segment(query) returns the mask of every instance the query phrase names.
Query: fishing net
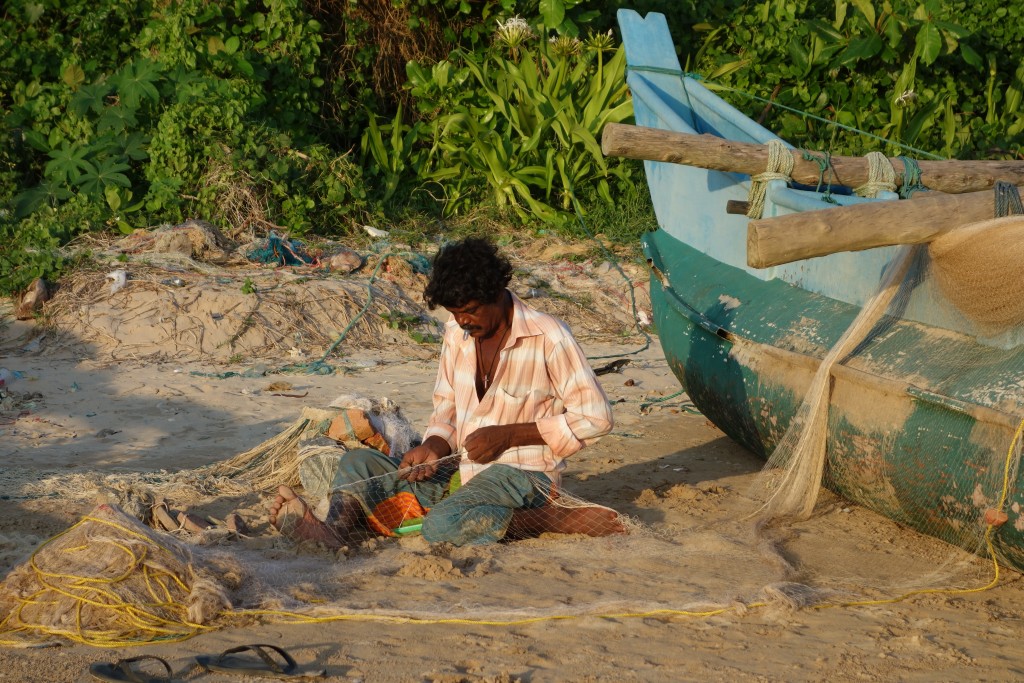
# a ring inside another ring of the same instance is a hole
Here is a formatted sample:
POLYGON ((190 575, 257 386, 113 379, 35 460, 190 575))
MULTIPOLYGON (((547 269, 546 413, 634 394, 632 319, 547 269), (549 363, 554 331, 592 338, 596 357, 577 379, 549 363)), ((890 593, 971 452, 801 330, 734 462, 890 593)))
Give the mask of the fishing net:
MULTIPOLYGON (((49 616, 13 621, 17 600, 10 601, 4 630, 26 636, 59 635, 96 643, 173 637, 254 619, 293 621, 340 619, 514 623, 578 616, 706 616, 888 601, 917 592, 978 590, 990 584, 992 564, 943 542, 1019 567, 1015 495, 1004 481, 1015 481, 1020 446, 1014 442, 1023 365, 1013 340, 1017 321, 1000 328, 979 315, 963 304, 948 329, 920 322, 921 306, 957 284, 938 243, 931 249, 904 249, 889 260, 878 290, 838 334, 793 325, 793 346, 801 355, 780 380, 803 404, 792 418, 766 403, 764 423, 776 449, 757 487, 742 477, 692 480, 685 449, 665 463, 646 463, 643 454, 632 454, 651 482, 631 502, 646 518, 614 513, 561 485, 545 488, 537 504, 548 509, 548 527, 512 516, 505 531, 516 542, 481 545, 428 542, 422 533, 428 505, 409 496, 377 509, 405 472, 396 469, 347 480, 338 478, 352 454, 370 447, 397 459, 420 438, 391 401, 348 396, 325 407, 308 407, 282 433, 231 459, 192 472, 110 476, 87 482, 75 475, 59 477, 68 499, 103 484, 115 501, 142 517, 159 500, 212 512, 226 499, 268 505, 288 487, 283 535, 266 525, 264 512, 246 517, 251 530, 238 532, 216 523, 209 528, 174 528, 170 537, 191 554, 172 570, 183 586, 173 597, 174 613, 160 612, 161 628, 176 624, 173 634, 156 630, 156 621, 137 622, 123 609, 108 623, 94 614, 70 628, 49 616), (837 537, 858 517, 849 510, 856 502, 895 521, 889 526, 873 522, 883 537, 854 545, 838 543, 824 564, 807 562, 805 537, 837 537), (213 576, 221 601, 203 622, 187 615, 191 575, 213 576), (938 371, 919 356, 898 353, 908 340, 943 348, 944 367, 938 371), (943 452, 934 458, 924 429, 936 416, 953 440, 938 441, 943 452), (905 551, 903 524, 942 541, 916 540, 914 553, 905 551)), ((735 336, 729 363, 754 363, 754 343, 735 336)), ((144 554, 157 557, 168 534, 151 532, 144 554)), ((129 604, 157 602, 134 589, 119 599, 129 604)), ((105 577, 127 575, 95 568, 90 573, 105 577)), ((440 464, 454 471, 460 454, 440 464)), ((51 480, 34 485, 52 491, 58 484, 51 480)), ((982 242, 985 230, 968 242, 971 248, 982 242)), ((444 496, 459 491, 446 479, 444 496)))
POLYGON ((31 558, 8 575, 0 590, 0 631, 9 637, 51 635, 96 645, 183 639, 199 633, 223 611, 231 608, 229 590, 237 585, 239 572, 223 565, 215 566, 198 561, 185 543, 147 527, 115 506, 101 505, 71 528, 52 539, 32 554, 31 558))
POLYGON ((1010 216, 980 222, 946 233, 928 245, 928 249, 935 280, 946 298, 987 336, 996 336, 1017 328, 1024 322, 1024 293, 1017 284, 1024 261, 1024 217, 1010 216))
MULTIPOLYGON (((407 472, 397 468, 397 458, 420 438, 391 400, 343 396, 325 408, 308 408, 279 434, 234 458, 197 470, 177 472, 60 475, 25 486, 18 493, 58 493, 67 505, 84 501, 102 489, 109 500, 62 534, 41 544, 0 586, 0 633, 5 643, 59 636, 94 645, 109 646, 185 638, 208 629, 265 619, 296 622, 338 618, 417 620, 460 619, 509 622, 591 615, 684 615, 744 611, 752 600, 790 610, 823 595, 795 580, 795 571, 755 527, 734 514, 726 525, 697 524, 682 535, 612 511, 538 479, 545 494, 532 502, 555 511, 555 528, 509 521, 507 536, 517 542, 480 545, 429 544, 420 533, 425 509, 410 505, 359 519, 347 529, 343 543, 270 528, 258 508, 270 503, 282 484, 302 498, 304 516, 337 528, 343 500, 369 497, 407 472), (348 455, 366 448, 376 442, 396 459, 390 473, 337 485, 338 473, 348 455), (159 531, 160 517, 152 511, 160 506, 189 509, 212 524, 200 527, 181 525, 159 531), (727 566, 701 581, 678 584, 666 594, 665 578, 700 573, 711 553, 727 566), (244 508, 249 527, 234 531, 222 522, 227 505, 244 508), (605 536, 611 520, 629 533, 605 536), (580 561, 596 552, 615 561, 580 561)), ((679 486, 644 493, 650 503, 687 506, 713 502, 724 490, 714 487, 679 486)), ((454 467, 462 454, 455 454, 440 465, 454 467)))
POLYGON ((812 379, 804 399, 783 439, 776 447, 768 463, 769 468, 783 471, 782 476, 774 479, 765 504, 765 515, 772 519, 806 519, 813 511, 820 488, 825 465, 828 433, 828 411, 833 367, 863 342, 892 302, 904 278, 915 251, 906 248, 888 267, 879 290, 867 303, 850 326, 822 360, 812 379))
MULTIPOLYGON (((763 503, 759 511, 766 525, 785 525, 822 511, 816 504, 822 486, 914 529, 1010 567, 1021 567, 1020 493, 1017 484, 1024 399, 1024 355, 1019 347, 1024 308, 1018 286, 1024 219, 1018 216, 980 222, 951 231, 925 247, 901 248, 889 261, 878 290, 829 349, 822 349, 822 360, 801 390, 802 401, 772 451, 766 469, 752 495, 763 503), (948 313, 941 328, 921 321, 938 301, 948 313)), ((830 582, 846 580, 864 590, 977 589, 990 586, 994 568, 952 549, 936 556, 932 570, 910 582, 837 566, 827 574, 830 582)))

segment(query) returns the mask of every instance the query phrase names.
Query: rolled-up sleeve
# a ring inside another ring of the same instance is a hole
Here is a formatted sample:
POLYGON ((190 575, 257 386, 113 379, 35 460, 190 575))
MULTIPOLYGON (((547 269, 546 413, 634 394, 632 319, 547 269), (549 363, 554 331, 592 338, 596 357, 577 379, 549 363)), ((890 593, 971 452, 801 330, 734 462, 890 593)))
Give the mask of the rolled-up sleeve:
POLYGON ((424 441, 431 436, 438 436, 446 440, 451 447, 453 452, 458 449, 457 436, 457 414, 455 390, 455 356, 456 352, 451 343, 446 339, 441 351, 438 370, 433 393, 433 410, 423 437, 424 441))
POLYGON ((540 418, 536 422, 540 435, 556 457, 564 458, 573 454, 612 430, 613 422, 611 407, 582 350, 570 335, 560 338, 550 346, 546 360, 549 379, 556 394, 560 397, 565 409, 563 413, 540 418))

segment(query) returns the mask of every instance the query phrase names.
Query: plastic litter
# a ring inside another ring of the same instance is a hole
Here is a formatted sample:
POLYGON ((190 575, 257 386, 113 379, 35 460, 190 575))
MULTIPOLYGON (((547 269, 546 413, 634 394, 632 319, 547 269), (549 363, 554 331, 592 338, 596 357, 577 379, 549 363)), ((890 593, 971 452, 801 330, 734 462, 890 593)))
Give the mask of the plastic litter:
POLYGON ((0 387, 10 384, 14 379, 20 379, 25 375, 20 371, 13 371, 7 368, 0 368, 0 387))
POLYGON ((113 280, 111 287, 111 294, 114 294, 125 286, 127 279, 127 272, 122 269, 118 269, 107 274, 105 278, 113 280))
POLYGON ((390 235, 389 231, 379 229, 373 226, 367 225, 362 225, 363 229, 372 237, 377 238, 385 238, 390 235))

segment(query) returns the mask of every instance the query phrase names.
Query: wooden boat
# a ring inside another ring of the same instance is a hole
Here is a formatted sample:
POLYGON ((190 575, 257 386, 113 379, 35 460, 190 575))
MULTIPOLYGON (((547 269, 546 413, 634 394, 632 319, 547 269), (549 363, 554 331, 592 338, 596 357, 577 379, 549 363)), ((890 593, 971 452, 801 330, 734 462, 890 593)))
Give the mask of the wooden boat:
MULTIPOLYGON (((1024 570, 1024 483, 1008 450, 1024 414, 1024 349, 1018 331, 988 339, 926 278, 912 287, 897 317, 889 316, 855 352, 831 370, 825 484, 839 494, 911 527, 977 552, 990 522, 1001 521, 997 508, 1009 518, 991 534, 1001 563, 1024 570)), ((644 250, 652 269, 651 294, 655 324, 668 362, 695 405, 731 438, 762 456, 770 455, 789 425, 821 361, 877 290, 882 272, 905 247, 897 246, 866 247, 764 267, 750 267, 746 248, 750 218, 730 212, 730 206, 748 201, 749 173, 712 170, 688 163, 644 162, 659 229, 644 238, 644 250)), ((620 10, 618 18, 626 51, 637 126, 732 143, 764 144, 778 138, 682 72, 663 15, 620 10)), ((772 180, 768 186, 764 215, 768 218, 869 208, 882 216, 882 228, 902 220, 883 216, 919 201, 950 202, 952 194, 908 201, 888 192, 877 199, 865 199, 831 188, 836 205, 825 204, 814 186, 803 188, 772 180)), ((992 194, 988 192, 984 209, 952 215, 957 220, 992 212, 992 194)), ((665 152, 655 157, 671 161, 684 160, 686 153, 665 152)), ((1019 167, 1007 171, 1019 185, 1019 167)))

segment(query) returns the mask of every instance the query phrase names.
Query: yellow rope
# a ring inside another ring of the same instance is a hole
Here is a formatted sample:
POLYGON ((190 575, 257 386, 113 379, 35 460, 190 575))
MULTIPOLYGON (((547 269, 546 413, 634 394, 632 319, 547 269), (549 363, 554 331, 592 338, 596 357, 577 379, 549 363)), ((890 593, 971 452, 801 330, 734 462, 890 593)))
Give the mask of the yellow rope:
MULTIPOLYGON (((649 618, 661 616, 700 617, 716 616, 727 612, 734 608, 717 608, 705 611, 662 609, 645 612, 627 613, 605 613, 570 615, 550 615, 511 620, 460 619, 456 618, 438 619, 356 614, 315 617, 294 612, 267 610, 249 610, 235 611, 237 615, 264 616, 276 616, 289 619, 289 623, 326 623, 334 621, 368 621, 417 624, 458 624, 504 626, 515 626, 542 622, 586 618, 620 619, 633 618, 649 618)), ((918 595, 931 594, 966 594, 983 592, 997 586, 1000 576, 1000 569, 992 538, 996 525, 988 524, 985 533, 985 540, 993 568, 993 579, 984 585, 972 588, 936 588, 911 591, 894 598, 819 604, 812 607, 817 610, 834 608, 877 605, 897 603, 918 595)), ((1017 427, 1005 456, 1002 488, 997 510, 1002 512, 1009 494, 1011 467, 1016 449, 1024 429, 1024 418, 1017 427)), ((746 610, 767 607, 770 603, 758 602, 745 605, 746 610)))
POLYGON ((795 162, 793 155, 787 146, 780 139, 772 139, 768 144, 769 159, 765 172, 751 177, 751 185, 748 197, 748 207, 747 218, 758 219, 762 217, 766 197, 767 183, 772 180, 782 180, 788 183, 793 179, 791 177, 795 162))
MULTIPOLYGON (((129 568, 115 577, 89 577, 50 571, 38 566, 37 555, 44 548, 87 522, 101 524, 138 539, 169 555, 173 553, 150 537, 117 523, 91 516, 85 516, 79 522, 52 538, 33 552, 29 560, 29 565, 42 589, 26 597, 19 598, 17 607, 0 622, 0 630, 8 634, 39 633, 66 638, 75 642, 100 647, 119 647, 151 643, 155 641, 176 642, 190 638, 212 627, 192 623, 187 617, 188 607, 173 596, 165 580, 169 579, 187 596, 191 590, 176 574, 143 564, 150 555, 147 546, 134 548, 111 539, 100 539, 127 554, 129 568), (75 601, 75 625, 73 629, 32 624, 22 619, 25 607, 55 603, 41 599, 47 594, 62 595, 75 601), (83 622, 83 611, 86 606, 117 612, 125 629, 88 629, 83 622), (142 582, 153 603, 129 603, 112 588, 137 574, 142 567, 142 582), (154 612, 159 609, 167 610, 175 616, 169 618, 154 612), (125 638, 126 629, 131 629, 135 637, 125 638), (156 587, 166 598, 161 599, 156 587)), ((74 552, 82 550, 84 546, 76 546, 63 551, 74 552)), ((16 640, 3 639, 0 644, 19 644, 16 640)))
MULTIPOLYGON (((80 587, 107 596, 113 604, 104 603, 71 593, 59 587, 51 585, 41 577, 81 579, 85 578, 40 571, 35 563, 35 555, 44 547, 87 521, 101 523, 153 543, 160 551, 171 552, 149 538, 121 525, 93 517, 87 516, 64 532, 55 536, 33 553, 31 563, 45 589, 20 600, 18 607, 0 621, 0 631, 10 634, 40 632, 96 647, 113 648, 150 644, 154 642, 181 642, 213 627, 191 623, 183 615, 177 622, 145 611, 140 606, 127 604, 115 593, 92 586, 80 587), (11 624, 12 620, 20 621, 21 611, 49 589, 76 599, 76 630, 52 627, 11 624), (82 622, 82 609, 85 604, 120 611, 139 634, 137 638, 128 639, 121 633, 110 630, 86 630, 82 622)), ((454 624, 504 627, 587 618, 618 619, 673 617, 707 617, 720 615, 736 608, 728 607, 703 610, 661 609, 639 612, 560 614, 502 620, 463 618, 428 618, 367 614, 349 614, 318 616, 279 610, 235 610, 226 617, 276 617, 290 624, 311 624, 344 621, 355 621, 426 625, 454 624)), ((989 523, 984 538, 993 567, 993 578, 985 585, 972 588, 935 588, 914 590, 893 598, 829 603, 811 606, 816 610, 897 603, 915 596, 929 594, 966 594, 982 592, 995 587, 999 583, 1000 569, 993 539, 997 525, 989 523)), ((187 613, 187 606, 176 603, 160 575, 169 576, 187 593, 188 589, 182 581, 172 574, 163 572, 151 572, 144 566, 143 573, 147 589, 155 601, 150 607, 164 607, 187 613), (167 602, 160 602, 152 585, 155 581, 167 596, 167 602)), ((1009 494, 1010 476, 1015 451, 1024 431, 1024 418, 1015 431, 1004 461, 1003 482, 997 510, 1002 512, 1009 494)), ((745 610, 769 607, 768 601, 744 605, 745 610)), ((116 579, 88 579, 93 582, 115 584, 123 580, 123 576, 116 579)), ((0 645, 19 645, 20 641, 0 638, 0 645)), ((139 557, 132 553, 134 561, 139 557)))

